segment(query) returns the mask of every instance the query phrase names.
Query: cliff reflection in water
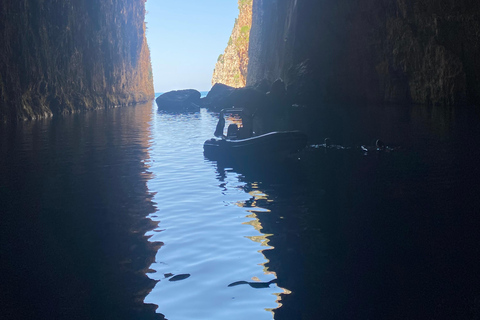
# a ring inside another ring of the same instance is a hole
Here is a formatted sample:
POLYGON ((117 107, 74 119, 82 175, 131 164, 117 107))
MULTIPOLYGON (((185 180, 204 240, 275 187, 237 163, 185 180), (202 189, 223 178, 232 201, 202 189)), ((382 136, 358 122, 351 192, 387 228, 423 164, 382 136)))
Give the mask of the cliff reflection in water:
POLYGON ((211 137, 219 117, 205 110, 191 114, 164 114, 148 105, 67 116, 0 127, 1 270, 2 274, 0 297, 3 319, 163 319, 179 320, 310 319, 474 319, 478 314, 480 297, 479 202, 480 117, 478 110, 392 107, 298 109, 290 124, 306 129, 313 145, 320 145, 326 136, 349 149, 308 148, 296 157, 281 163, 246 161, 234 164, 204 159, 202 143, 211 137), (381 137, 387 145, 398 147, 392 152, 363 152, 357 147, 381 137))
POLYGON ((0 126, 0 185, 1 221, 0 225, 1 269, 2 274, 0 300, 2 319, 158 319, 153 306, 143 305, 143 298, 155 283, 145 275, 145 271, 153 260, 159 244, 148 242, 144 236, 145 232, 156 226, 145 217, 155 210, 146 183, 152 177, 146 164, 150 139, 148 123, 151 119, 151 104, 135 107, 84 113, 37 121, 0 126))
MULTIPOLYGON (((241 281, 228 285, 230 286, 242 284, 247 284, 254 288, 262 288, 269 287, 270 284, 279 282, 275 270, 270 270, 269 265, 269 260, 265 255, 265 251, 275 250, 275 248, 269 244, 270 238, 274 236, 273 234, 265 234, 259 216, 266 214, 272 214, 270 210, 263 207, 263 204, 272 202, 275 200, 269 199, 268 195, 261 191, 257 182, 248 182, 243 187, 250 197, 247 201, 237 201, 236 205, 245 209, 249 214, 245 217, 253 219, 243 223, 251 226, 261 234, 259 235, 245 237, 260 244, 263 248, 258 251, 264 255, 266 260, 262 265, 264 274, 272 276, 274 278, 266 282, 262 282, 258 277, 254 277, 248 281, 241 281)), ((292 293, 288 289, 279 287, 283 291, 274 293, 277 297, 277 302, 278 306, 275 308, 266 308, 266 310, 273 312, 282 306, 281 300, 283 295, 292 293)), ((217 165, 217 169, 220 173, 220 177, 225 176, 225 169, 217 165)), ((239 179, 240 181, 244 180, 244 176, 240 174, 239 179)), ((221 177, 220 182, 224 180, 221 177)))
POLYGON ((319 108, 308 117, 292 118, 308 131, 312 144, 321 144, 324 137, 331 137, 334 142, 351 148, 345 149, 308 148, 299 155, 300 160, 289 164, 255 163, 221 164, 241 174, 247 192, 261 190, 261 196, 247 200, 264 209, 255 213, 264 234, 268 234, 268 245, 276 249, 262 251, 268 261, 265 266, 275 271, 278 286, 290 290, 291 294, 281 296, 282 307, 274 310, 276 320, 299 319, 473 319, 479 316, 480 282, 480 254, 478 250, 480 221, 478 216, 480 171, 478 165, 480 157, 480 116, 478 110, 423 107, 390 106, 361 108, 319 108), (360 144, 372 144, 380 137, 395 149, 390 152, 361 152, 360 144))
MULTIPOLYGON (((301 165, 296 158, 277 162, 222 163, 220 160, 217 164, 217 169, 220 174, 229 166, 228 170, 239 173, 238 179, 244 183, 242 188, 249 196, 248 200, 237 202, 238 206, 247 209, 251 220, 246 223, 261 231, 262 235, 248 238, 259 243, 267 248, 260 250, 267 260, 263 264, 265 273, 273 275, 277 286, 283 291, 276 293, 278 307, 270 310, 274 315, 274 319, 280 319, 283 313, 288 315, 284 319, 299 318, 306 306, 303 300, 308 296, 316 297, 318 293, 314 291, 306 292, 305 283, 306 279, 305 270, 302 261, 302 256, 305 252, 304 244, 299 242, 301 233, 307 232, 307 226, 302 223, 309 206, 305 201, 308 194, 306 177, 301 165)), ((310 244, 321 250, 322 243, 317 243, 310 244)))

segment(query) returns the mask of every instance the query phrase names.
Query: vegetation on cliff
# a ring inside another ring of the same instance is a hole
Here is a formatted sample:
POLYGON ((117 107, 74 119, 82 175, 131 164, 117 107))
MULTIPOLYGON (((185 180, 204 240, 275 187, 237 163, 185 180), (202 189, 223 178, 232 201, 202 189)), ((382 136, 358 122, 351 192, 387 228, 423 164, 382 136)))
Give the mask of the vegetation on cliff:
POLYGON ((235 21, 233 29, 224 53, 219 56, 213 73, 212 84, 219 83, 225 84, 234 87, 244 87, 246 83, 248 63, 248 52, 250 31, 252 19, 252 8, 253 0, 238 0, 239 16, 235 21))
POLYGON ((2 46, 0 48, 0 121, 10 119, 33 119, 63 113, 129 104, 152 99, 154 95, 149 50, 146 42, 144 21, 145 13, 145 0, 78 0, 74 1, 36 0, 26 1, 0 0, 0 25, 2 46))

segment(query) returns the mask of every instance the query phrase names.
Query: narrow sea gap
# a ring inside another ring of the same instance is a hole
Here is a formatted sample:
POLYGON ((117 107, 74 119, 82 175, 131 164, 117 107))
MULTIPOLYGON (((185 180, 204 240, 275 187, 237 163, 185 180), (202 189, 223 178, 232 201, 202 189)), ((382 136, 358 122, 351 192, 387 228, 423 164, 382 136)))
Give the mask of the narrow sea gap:
POLYGON ((1 0, 0 9, 0 320, 255 320, 480 319, 480 1, 469 0, 336 1, 290 0, 214 0, 210 1, 84 0, 1 0))

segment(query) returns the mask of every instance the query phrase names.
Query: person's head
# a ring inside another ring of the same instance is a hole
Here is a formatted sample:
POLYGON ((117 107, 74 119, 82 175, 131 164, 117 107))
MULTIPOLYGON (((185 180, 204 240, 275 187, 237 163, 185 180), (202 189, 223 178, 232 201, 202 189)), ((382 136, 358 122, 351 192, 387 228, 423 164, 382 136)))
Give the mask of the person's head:
POLYGON ((324 142, 326 147, 330 146, 331 144, 331 139, 329 138, 325 138, 324 142))
POLYGON ((379 139, 377 139, 376 142, 376 147, 382 149, 386 146, 385 145, 383 141, 379 139))

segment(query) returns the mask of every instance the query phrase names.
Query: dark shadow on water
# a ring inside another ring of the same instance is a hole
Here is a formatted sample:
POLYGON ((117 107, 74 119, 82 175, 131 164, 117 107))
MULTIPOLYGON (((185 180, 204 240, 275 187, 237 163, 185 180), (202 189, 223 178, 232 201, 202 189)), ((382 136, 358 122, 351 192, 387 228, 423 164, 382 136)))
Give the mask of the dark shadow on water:
POLYGON ((370 109, 364 114, 335 111, 334 121, 324 114, 318 124, 320 134, 312 138, 320 143, 327 134, 353 148, 342 150, 307 149, 299 155, 300 160, 288 164, 216 163, 220 181, 227 167, 242 175, 240 179, 246 182, 245 192, 258 189, 269 195, 271 201, 257 200, 257 205, 270 211, 257 213, 265 234, 272 234, 268 243, 275 249, 262 252, 269 261, 266 267, 276 272, 278 286, 290 290, 292 294, 282 295, 282 306, 275 311, 275 320, 301 319, 478 319, 480 315, 480 210, 479 164, 480 154, 480 118, 477 110, 437 111, 427 107, 412 109, 370 109), (376 152, 365 155, 356 145, 372 142, 376 134, 403 147, 394 152, 376 152), (362 119, 362 127, 334 128, 327 123, 353 123, 362 119), (326 134, 322 128, 329 128, 326 134))
POLYGON ((148 157, 147 150, 149 140, 148 125, 151 113, 151 105, 65 116, 60 118, 0 127, 0 192, 1 214, 0 240, 1 250, 1 288, 0 293, 1 319, 163 319, 154 313, 156 306, 143 304, 143 299, 156 283, 144 274, 154 260, 156 252, 161 243, 149 243, 144 234, 155 227, 146 216, 156 210, 146 185, 150 177, 145 161, 148 157))

